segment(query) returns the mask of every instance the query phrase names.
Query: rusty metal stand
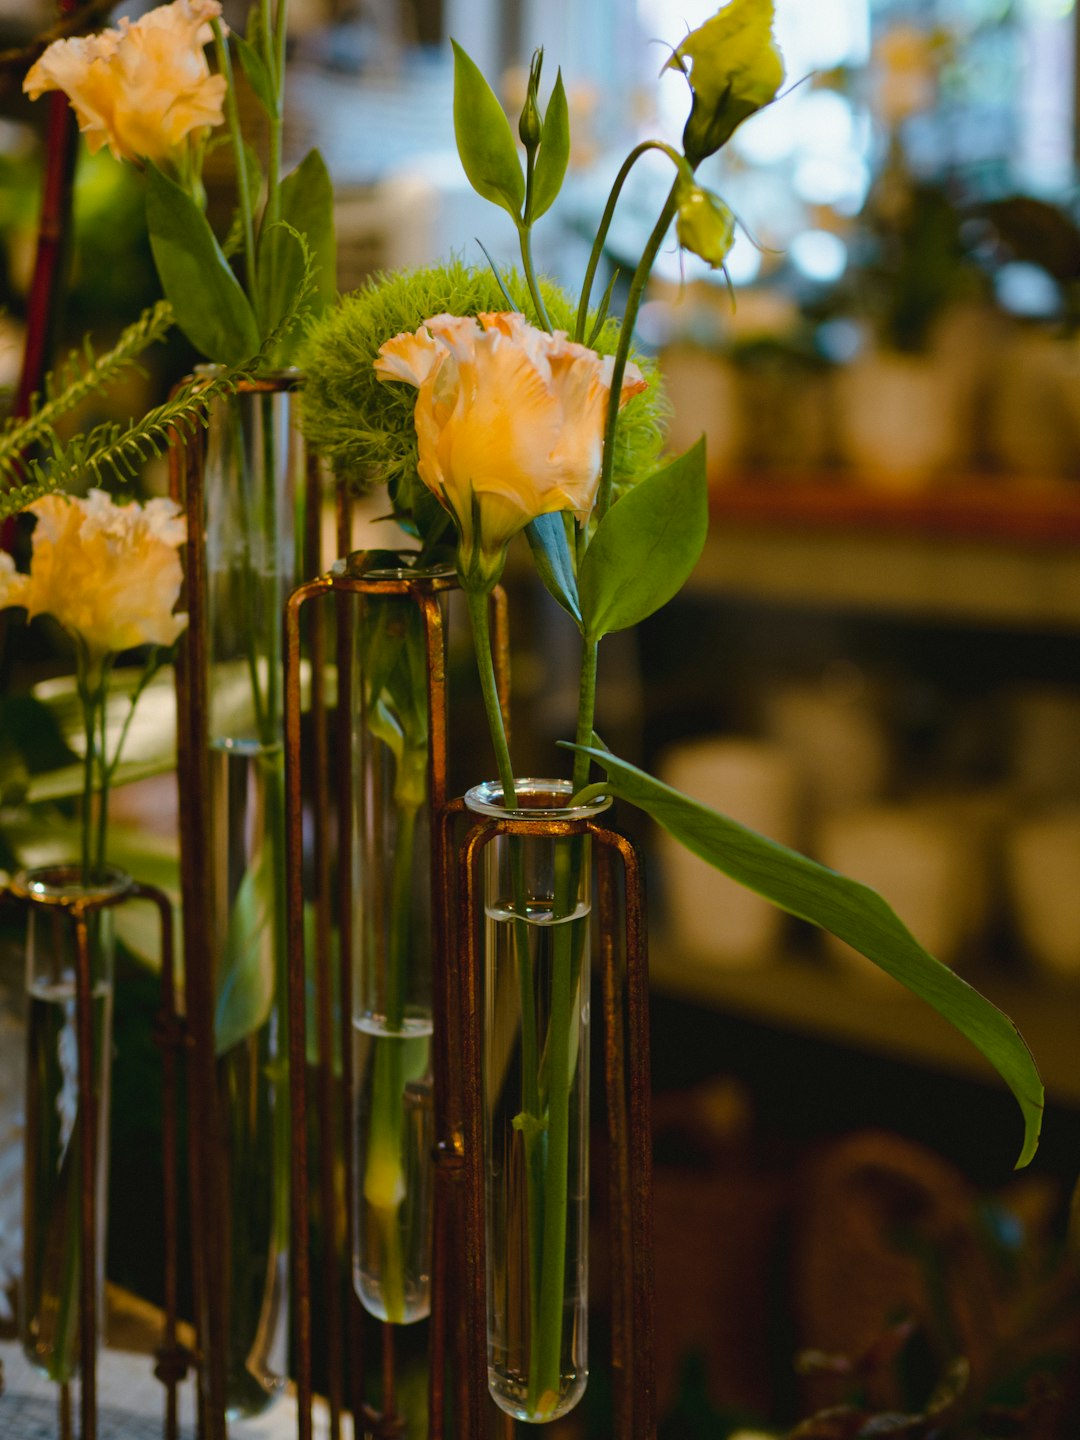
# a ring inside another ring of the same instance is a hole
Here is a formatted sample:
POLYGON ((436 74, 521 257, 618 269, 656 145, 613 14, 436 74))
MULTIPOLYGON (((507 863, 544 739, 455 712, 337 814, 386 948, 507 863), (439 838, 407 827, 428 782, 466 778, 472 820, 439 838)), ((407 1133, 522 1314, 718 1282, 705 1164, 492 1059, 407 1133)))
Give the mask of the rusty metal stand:
POLYGON ((463 1192, 463 1242, 471 1260, 464 1298, 469 1339, 467 1362, 470 1405, 460 1433, 468 1440, 484 1440, 478 1399, 487 1391, 482 1066, 481 1060, 482 962, 480 923, 480 868, 485 847, 498 836, 592 837, 599 849, 600 954, 604 1003, 604 1061, 611 1170, 610 1192, 613 1288, 613 1361, 617 1434, 621 1440, 654 1440, 656 1430, 652 1308, 651 1149, 647 944, 642 867, 632 843, 620 833, 589 820, 477 818, 461 838, 455 873, 451 835, 466 807, 459 799, 444 810, 441 910, 446 918, 448 944, 453 931, 460 937, 444 992, 446 1041, 459 1057, 464 1126, 447 1169, 463 1192), (615 865, 620 860, 625 881, 625 922, 623 938, 606 920, 617 912, 615 865), (620 953, 619 938, 625 939, 625 961, 620 953))
MULTIPOLYGON (((218 1092, 214 1030, 215 990, 215 947, 211 921, 209 735, 210 699, 205 434, 201 431, 175 436, 169 450, 170 492, 183 509, 187 520, 184 601, 189 620, 177 652, 176 672, 181 875, 184 926, 184 1002, 190 1034, 188 1078, 190 1095, 190 1200, 192 1235, 192 1278, 199 1357, 197 1434, 200 1440, 226 1440, 226 1322, 227 1310, 224 1219, 224 1131, 218 1092)), ((317 465, 310 459, 306 466, 304 561, 317 571, 321 481, 317 465)), ((301 384, 298 372, 273 378, 246 382, 237 388, 240 395, 269 395, 296 391, 301 384)))
MULTIPOLYGON (((288 602, 285 625, 285 718, 290 1029, 290 1098, 293 1130, 292 1221, 299 1440, 310 1440, 312 1423, 311 1280, 309 1256, 307 1155, 302 1143, 308 1111, 305 1020, 306 974, 303 873, 303 794, 301 724, 301 618, 309 602, 332 597, 336 603, 338 690, 334 791, 337 804, 338 870, 338 923, 341 940, 341 1048, 347 1084, 351 1085, 351 986, 347 981, 352 945, 352 814, 353 806, 351 724, 348 702, 353 671, 351 596, 401 596, 413 599, 422 613, 426 645, 430 731, 429 800, 433 813, 445 802, 447 785, 446 692, 441 596, 457 586, 453 575, 380 578, 365 574, 365 552, 357 552, 325 575, 298 588, 288 602)), ((330 861, 325 807, 329 802, 328 756, 324 746, 325 709, 314 703, 318 692, 313 676, 312 747, 316 778, 314 811, 316 924, 315 981, 319 1061, 316 1077, 325 1121, 335 1045, 331 1027, 335 984, 330 965, 328 913, 330 861)), ((350 1357, 353 1406, 368 1431, 382 1440, 401 1434, 404 1420, 396 1412, 392 1325, 383 1326, 382 1404, 378 1412, 362 1398, 364 1359, 359 1346, 359 1316, 351 1315, 343 1327, 337 1306, 327 1304, 328 1364, 339 1367, 347 1347, 350 1357)), ((334 1126, 320 1124, 319 1190, 322 1214, 333 1220, 334 1126)), ((354 1219, 351 1126, 342 1127, 348 1206, 346 1242, 351 1256, 354 1219)), ((344 1257, 334 1257, 328 1266, 327 1285, 336 1282, 344 1257)), ((339 500, 339 534, 349 533, 345 501, 339 500)), ((331 1440, 340 1435, 340 1412, 331 1406, 331 1440)), ((331 1390, 344 1391, 340 1376, 329 1375, 331 1390)), ((314 606, 313 626, 322 625, 321 605, 314 606)), ((434 1330, 445 1333, 445 1323, 436 1317, 434 1330)), ((433 1384, 441 1398, 436 1363, 433 1384)))
MULTIPOLYGON (((96 1362, 98 1339, 96 1240, 97 1222, 96 1150, 98 1127, 94 1089, 93 990, 90 926, 93 915, 125 904, 145 901, 155 905, 159 916, 161 963, 161 1002, 154 1035, 163 1055, 163 1172, 165 1184, 164 1251, 165 1306, 162 1341, 156 1353, 155 1375, 165 1388, 164 1440, 178 1440, 178 1389, 194 1357, 178 1340, 178 1217, 175 1198, 178 1157, 176 1089, 180 1053, 187 1045, 186 1027, 177 1010, 172 906, 168 897, 153 886, 132 882, 117 890, 95 894, 46 894, 23 886, 17 876, 6 894, 28 906, 62 911, 74 921, 76 940, 75 993, 76 1008, 78 1127, 80 1158, 79 1191, 80 1252, 79 1299, 80 1382, 79 1387, 79 1440, 97 1440, 96 1362)), ((72 1434, 71 1386, 59 1386, 60 1433, 72 1434)))

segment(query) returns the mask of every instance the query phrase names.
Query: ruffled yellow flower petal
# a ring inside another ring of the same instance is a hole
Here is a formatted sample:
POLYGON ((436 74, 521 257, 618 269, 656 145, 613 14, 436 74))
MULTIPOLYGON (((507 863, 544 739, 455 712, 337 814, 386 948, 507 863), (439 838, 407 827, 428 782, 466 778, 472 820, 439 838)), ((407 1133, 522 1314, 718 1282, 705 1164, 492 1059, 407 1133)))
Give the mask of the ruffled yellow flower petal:
MULTIPOLYGON (((550 335, 528 324, 522 315, 500 312, 476 317, 434 316, 415 333, 396 336, 381 347, 375 368, 381 380, 401 380, 418 387, 415 415, 421 479, 453 515, 459 534, 459 569, 468 582, 484 588, 500 573, 509 539, 539 515, 569 510, 584 520, 594 504, 601 465, 603 432, 613 364, 560 332, 550 335)), ((636 365, 628 365, 619 403, 646 387, 636 365)))
POLYGON ((106 656, 146 644, 171 645, 186 626, 187 616, 172 613, 180 592, 182 573, 178 550, 186 538, 186 524, 174 502, 162 499, 118 506, 101 490, 91 490, 85 500, 46 495, 28 508, 38 518, 33 535, 30 574, 16 575, 10 556, 0 556, 0 606, 24 605, 30 618, 47 613, 85 646, 91 663, 99 663, 106 656))
POLYGON ((219 0, 174 0, 133 22, 121 20, 119 27, 94 36, 60 40, 49 46, 25 77, 23 89, 34 100, 50 90, 61 90, 69 97, 91 153, 107 145, 117 160, 175 162, 180 150, 211 127, 222 123, 226 81, 210 71, 203 48, 213 39, 209 21, 221 15, 219 0))

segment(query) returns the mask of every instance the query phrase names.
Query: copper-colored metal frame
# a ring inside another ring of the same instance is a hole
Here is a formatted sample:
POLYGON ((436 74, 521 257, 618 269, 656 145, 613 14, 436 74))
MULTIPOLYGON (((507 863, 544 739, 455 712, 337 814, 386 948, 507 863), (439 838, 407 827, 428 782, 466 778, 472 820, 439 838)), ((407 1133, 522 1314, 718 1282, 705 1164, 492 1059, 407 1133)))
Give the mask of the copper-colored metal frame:
POLYGON ((481 1398, 487 1394, 483 1126, 481 1039, 482 940, 480 931, 481 865, 485 847, 499 835, 554 838, 591 836, 598 845, 601 969, 604 1003, 604 1057, 610 1161, 610 1213, 612 1254, 613 1362, 617 1433, 621 1440, 653 1440, 656 1430, 652 1303, 651 1142, 647 941, 642 870, 637 854, 628 838, 591 820, 477 818, 461 838, 456 872, 451 862, 453 829, 465 811, 464 801, 456 800, 443 813, 440 911, 444 919, 443 944, 455 946, 440 997, 447 1036, 459 1058, 463 1128, 453 1136, 454 1179, 459 1179, 464 1201, 463 1244, 470 1258, 464 1298, 468 1338, 466 1354, 468 1409, 461 1414, 464 1440, 483 1440, 484 1424, 481 1398), (617 913, 615 859, 621 860, 625 884, 625 944, 621 955, 618 933, 606 920, 617 913))
MULTIPOLYGON (((164 1288, 165 1304, 162 1341, 156 1352, 155 1375, 165 1388, 164 1440, 178 1440, 178 1389, 194 1356, 178 1339, 178 1220, 176 1204, 178 1165, 177 1112, 177 1076, 180 1053, 187 1045, 186 1027, 177 1009, 172 905, 167 895, 154 887, 134 882, 113 893, 44 895, 22 889, 17 881, 3 894, 29 907, 62 911, 73 919, 76 937, 76 1004, 78 1127, 80 1154, 79 1190, 81 1259, 79 1282, 80 1369, 79 1380, 80 1440, 97 1440, 96 1364, 98 1333, 96 1256, 97 1210, 96 1176, 97 1122, 94 1089, 92 990, 90 919, 95 913, 144 900, 156 906, 159 915, 161 962, 161 1005, 156 1018, 154 1038, 161 1051, 163 1068, 164 1288)), ((72 1433, 70 1385, 59 1386, 60 1440, 68 1440, 72 1433)))
MULTIPOLYGON (((291 1114, 294 1139, 292 1158, 293 1277, 299 1440, 310 1440, 312 1423, 311 1282, 308 1253, 308 1182, 306 1149, 302 1142, 307 1118, 305 1007, 304 899, 302 877, 303 805, 301 762, 301 617, 310 601, 330 596, 336 598, 338 686, 335 795, 337 818, 342 973, 340 979, 342 1051, 347 1089, 351 1084, 351 1045, 352 855, 353 795, 349 705, 352 676, 352 614, 345 596, 401 596, 413 599, 422 613, 426 645, 430 739, 429 800, 433 817, 445 803, 447 790, 446 695, 443 616, 439 598, 457 586, 453 575, 376 578, 364 574, 360 551, 341 568, 301 586, 288 601, 285 624, 285 705, 291 1114)), ((328 805, 325 740, 320 740, 326 717, 313 688, 314 831, 316 854, 316 910, 329 904, 328 805)), ((317 1081, 323 1113, 331 1081, 333 977, 329 966, 328 916, 322 916, 316 926, 316 1020, 319 1036, 317 1081)), ((331 1395, 345 1393, 342 1360, 348 1349, 354 1390, 363 1390, 363 1358, 359 1351, 359 1317, 343 1320, 336 1305, 326 1305, 328 1385, 331 1395)), ((400 1434, 404 1423, 395 1410, 392 1326, 383 1326, 382 1409, 376 1413, 357 1392, 352 1403, 362 1411, 364 1427, 382 1440, 400 1434)), ((350 1124, 347 1119, 340 1133, 349 1193, 345 1255, 329 1255, 328 1286, 351 1264, 353 1208, 350 1124)), ((320 1203, 329 1222, 332 1218, 333 1133, 325 1124, 320 1129, 320 1203)), ((433 1408, 442 1411, 441 1361, 432 1359, 433 1408)), ((331 1402, 330 1440, 340 1436, 340 1407, 331 1402)), ((433 895, 442 861, 437 855, 432 862, 433 895)), ((434 1316, 434 1334, 445 1335, 445 1317, 434 1316)), ((341 539, 347 539, 347 515, 339 514, 341 539)), ((323 606, 314 607, 313 624, 320 625, 323 606)), ((436 1082, 437 1111, 446 1093, 436 1082)), ((325 1224, 324 1244, 334 1227, 325 1224)))
MULTIPOLYGON (((192 1242, 192 1280, 199 1359, 197 1429, 198 1440, 227 1440, 224 1233, 224 1144, 217 1085, 214 1033, 214 948, 210 912, 210 811, 208 761, 209 729, 208 619, 205 492, 205 434, 174 435, 169 451, 170 489, 186 516, 184 607, 189 617, 176 659, 177 749, 184 954, 184 997, 189 1033, 190 1199, 192 1242)), ((287 394, 300 388, 300 375, 289 374, 240 384, 238 394, 287 394)), ((306 475, 305 515, 319 515, 320 482, 317 467, 310 463, 306 475)), ((313 538, 309 529, 304 536, 309 555, 313 538)))

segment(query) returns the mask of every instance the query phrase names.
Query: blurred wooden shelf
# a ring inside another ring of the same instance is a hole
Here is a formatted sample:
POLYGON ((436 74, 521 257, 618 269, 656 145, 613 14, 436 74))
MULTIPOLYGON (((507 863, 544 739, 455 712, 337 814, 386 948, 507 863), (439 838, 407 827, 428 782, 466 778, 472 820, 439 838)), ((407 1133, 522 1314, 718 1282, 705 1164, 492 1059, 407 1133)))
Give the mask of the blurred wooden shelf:
MULTIPOLYGON (((871 974, 866 980, 815 956, 790 955, 740 969, 680 956, 661 935, 650 948, 651 979, 654 990, 777 1028, 807 1034, 923 1067, 997 1085, 1002 1083, 980 1053, 929 1007, 898 985, 871 974)), ((1043 978, 1002 974, 998 969, 969 967, 959 972, 1014 1020, 1036 1058, 1051 1103, 1080 1109, 1080 1050, 1076 1038, 1080 1024, 1080 985, 1073 988, 1043 978)))
POLYGON ((877 492, 858 486, 850 476, 832 472, 791 477, 768 475, 741 478, 712 488, 710 536, 690 586, 699 593, 736 595, 768 601, 887 612, 949 621, 1046 629, 1080 628, 1080 481, 1057 479, 962 478, 917 495, 877 492))

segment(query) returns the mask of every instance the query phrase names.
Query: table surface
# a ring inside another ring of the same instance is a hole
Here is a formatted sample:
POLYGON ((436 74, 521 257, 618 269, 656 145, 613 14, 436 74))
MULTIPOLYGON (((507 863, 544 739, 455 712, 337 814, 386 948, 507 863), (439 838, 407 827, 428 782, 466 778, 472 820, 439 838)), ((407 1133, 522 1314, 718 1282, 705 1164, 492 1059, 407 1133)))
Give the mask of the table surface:
MULTIPOLYGON (((153 1440, 162 1434, 163 1390, 152 1374, 153 1362, 150 1356, 105 1349, 101 1354, 97 1372, 99 1407, 98 1440, 153 1440)), ((5 1440, 58 1440, 57 1389, 28 1365, 19 1346, 3 1342, 0 1347, 4 1386, 0 1399, 0 1435, 5 1440)), ((293 1397, 287 1394, 259 1418, 229 1424, 230 1440, 296 1440, 297 1409, 293 1397)), ((181 1388, 181 1440, 195 1440, 193 1383, 190 1379, 181 1388)), ((328 1433, 325 1413, 317 1406, 314 1421, 314 1440, 322 1440, 328 1433)))

